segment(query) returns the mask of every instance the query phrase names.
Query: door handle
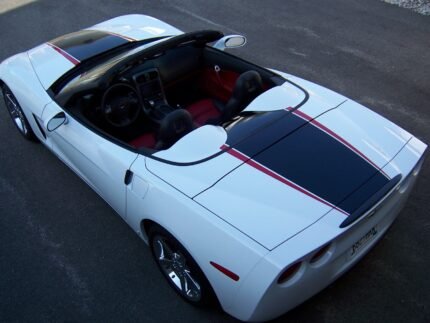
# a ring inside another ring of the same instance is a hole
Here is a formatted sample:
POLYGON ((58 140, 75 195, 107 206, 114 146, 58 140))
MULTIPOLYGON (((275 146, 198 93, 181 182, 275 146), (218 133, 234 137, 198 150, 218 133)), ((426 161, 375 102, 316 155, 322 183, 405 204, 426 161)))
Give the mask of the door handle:
POLYGON ((133 177, 133 173, 130 169, 126 170, 124 180, 125 185, 129 185, 131 182, 133 177))

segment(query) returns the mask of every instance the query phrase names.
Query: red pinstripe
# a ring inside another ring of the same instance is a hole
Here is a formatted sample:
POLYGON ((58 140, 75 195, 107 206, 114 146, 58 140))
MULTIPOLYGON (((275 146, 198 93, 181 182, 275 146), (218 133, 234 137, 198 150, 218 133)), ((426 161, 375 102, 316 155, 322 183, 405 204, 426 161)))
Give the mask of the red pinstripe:
POLYGON ((389 176, 377 165, 365 155, 351 144, 330 129, 325 126, 319 122, 315 119, 301 111, 297 110, 293 110, 293 108, 289 107, 285 110, 289 111, 307 121, 321 130, 325 132, 353 151, 362 158, 374 167, 380 171, 383 175, 389 179, 389 176))
POLYGON ((65 51, 51 43, 48 42, 47 45, 48 45, 55 50, 72 63, 72 64, 77 65, 81 62, 80 61, 65 51))
POLYGON ((350 215, 347 212, 326 201, 318 196, 310 192, 298 185, 277 173, 273 171, 261 164, 253 160, 239 151, 226 145, 222 145, 221 149, 226 151, 231 155, 247 164, 252 167, 279 181, 304 194, 328 206, 333 208, 346 215, 350 215))

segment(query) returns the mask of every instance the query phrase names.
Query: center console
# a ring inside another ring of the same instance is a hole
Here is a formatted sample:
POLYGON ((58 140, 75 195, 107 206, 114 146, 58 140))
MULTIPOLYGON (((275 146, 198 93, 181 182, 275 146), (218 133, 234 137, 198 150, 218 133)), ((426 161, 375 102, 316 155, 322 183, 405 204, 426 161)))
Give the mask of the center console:
POLYGON ((157 69, 149 69, 134 75, 133 78, 141 100, 149 117, 156 123, 159 124, 164 117, 168 114, 174 110, 174 108, 168 105, 164 92, 160 77, 157 69))

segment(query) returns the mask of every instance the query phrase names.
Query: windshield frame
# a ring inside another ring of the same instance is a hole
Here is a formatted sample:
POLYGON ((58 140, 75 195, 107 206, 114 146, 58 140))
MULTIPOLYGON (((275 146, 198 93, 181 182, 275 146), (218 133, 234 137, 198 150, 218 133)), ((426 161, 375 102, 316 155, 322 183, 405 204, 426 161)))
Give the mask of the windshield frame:
POLYGON ((121 57, 124 58, 145 49, 149 46, 156 42, 162 41, 173 36, 161 36, 159 37, 153 37, 137 41, 129 42, 101 53, 81 62, 58 78, 50 87, 47 92, 53 97, 60 96, 64 88, 65 88, 77 77, 95 68, 102 66, 110 61, 117 59, 121 57))

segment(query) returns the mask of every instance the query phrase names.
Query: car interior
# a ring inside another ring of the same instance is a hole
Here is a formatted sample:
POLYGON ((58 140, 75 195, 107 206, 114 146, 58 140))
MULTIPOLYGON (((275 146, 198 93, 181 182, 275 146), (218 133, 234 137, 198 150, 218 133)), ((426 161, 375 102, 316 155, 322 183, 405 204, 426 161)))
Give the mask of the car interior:
POLYGON ((222 126, 234 119, 244 110, 249 103, 264 91, 284 82, 283 78, 272 72, 222 51, 203 44, 190 42, 184 45, 164 50, 148 59, 138 61, 128 68, 118 72, 106 87, 98 86, 79 91, 68 97, 63 106, 67 111, 92 128, 131 147, 151 153, 161 150, 167 149, 182 137, 193 130, 207 124, 222 126))

